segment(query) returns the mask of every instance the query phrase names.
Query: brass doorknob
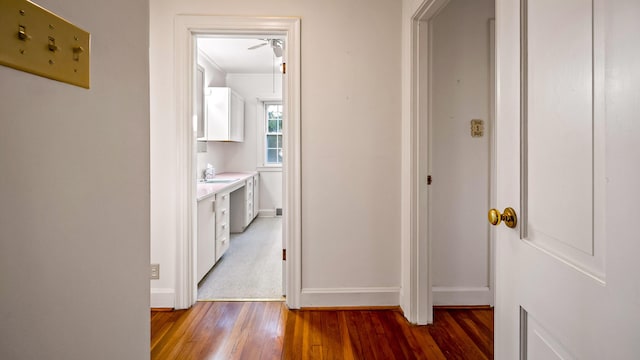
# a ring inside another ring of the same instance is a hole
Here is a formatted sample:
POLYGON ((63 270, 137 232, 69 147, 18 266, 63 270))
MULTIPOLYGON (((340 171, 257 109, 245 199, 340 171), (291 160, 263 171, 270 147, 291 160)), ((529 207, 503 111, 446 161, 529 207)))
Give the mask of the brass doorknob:
POLYGON ((507 207, 502 214, 497 209, 493 209, 489 210, 488 215, 489 222, 493 225, 498 226, 503 220, 507 227, 511 228, 515 228, 517 223, 517 218, 515 210, 511 207, 507 207))

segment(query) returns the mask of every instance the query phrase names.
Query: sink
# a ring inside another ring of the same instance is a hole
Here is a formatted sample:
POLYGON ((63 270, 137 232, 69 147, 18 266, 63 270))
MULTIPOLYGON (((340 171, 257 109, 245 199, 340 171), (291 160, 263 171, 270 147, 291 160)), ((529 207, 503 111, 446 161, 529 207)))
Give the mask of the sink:
POLYGON ((227 183, 234 182, 238 180, 238 178, 232 179, 217 179, 213 178, 215 179, 207 179, 202 181, 202 182, 207 183, 227 183))

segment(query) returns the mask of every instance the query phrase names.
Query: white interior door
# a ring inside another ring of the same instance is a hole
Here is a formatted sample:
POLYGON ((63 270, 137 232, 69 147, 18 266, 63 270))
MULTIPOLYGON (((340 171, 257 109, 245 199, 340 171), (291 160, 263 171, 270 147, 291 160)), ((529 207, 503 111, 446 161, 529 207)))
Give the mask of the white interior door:
MULTIPOLYGON (((498 0, 496 9, 498 76, 497 137, 497 208, 514 207, 518 216, 518 224, 513 230, 500 223, 497 232, 496 275, 496 359, 640 359, 640 334, 637 322, 639 305, 637 273, 616 270, 621 266, 627 269, 632 267, 630 257, 613 256, 638 241, 636 236, 613 238, 605 228, 605 221, 616 211, 632 211, 632 206, 605 210, 610 190, 605 181, 612 175, 605 173, 605 163, 613 162, 605 153, 605 142, 616 141, 615 137, 605 137, 605 49, 602 0, 498 0)), ((639 175, 637 164, 629 174, 639 175)))

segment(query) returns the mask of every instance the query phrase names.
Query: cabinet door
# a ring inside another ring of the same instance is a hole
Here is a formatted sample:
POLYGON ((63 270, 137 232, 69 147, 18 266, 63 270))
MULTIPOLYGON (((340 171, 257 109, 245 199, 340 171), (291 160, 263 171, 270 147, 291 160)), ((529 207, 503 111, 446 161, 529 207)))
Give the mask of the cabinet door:
POLYGON ((206 98, 206 130, 207 140, 212 141, 228 141, 230 134, 229 124, 230 120, 230 88, 220 87, 208 87, 205 92, 206 98))
POLYGON ((244 99, 240 97, 237 93, 231 91, 230 102, 231 100, 230 131, 230 139, 228 140, 239 142, 244 142, 244 99))
POLYGON ((215 251, 215 224, 214 197, 202 200, 198 203, 197 212, 197 281, 199 282, 204 277, 214 264, 216 260, 215 251))
POLYGON ((258 216, 259 210, 260 209, 259 202, 259 192, 260 188, 259 185, 260 181, 260 177, 259 174, 258 174, 254 176, 253 181, 254 188, 253 193, 253 216, 254 218, 258 216))
POLYGON ((244 99, 228 87, 210 87, 205 90, 206 98, 206 140, 211 141, 229 141, 240 142, 244 141, 244 99))

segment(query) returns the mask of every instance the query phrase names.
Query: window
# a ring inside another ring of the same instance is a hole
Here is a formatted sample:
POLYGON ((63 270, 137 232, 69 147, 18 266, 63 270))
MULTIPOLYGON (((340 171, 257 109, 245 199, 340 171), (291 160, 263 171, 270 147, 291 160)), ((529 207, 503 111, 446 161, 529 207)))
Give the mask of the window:
POLYGON ((283 107, 281 103, 265 103, 265 161, 265 165, 282 165, 282 123, 283 107))

